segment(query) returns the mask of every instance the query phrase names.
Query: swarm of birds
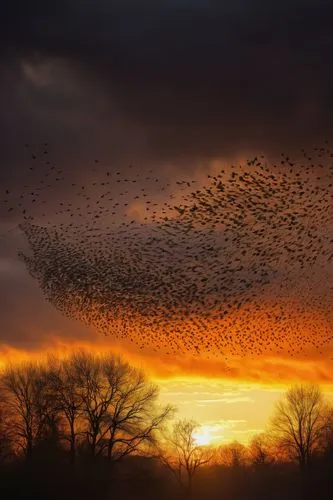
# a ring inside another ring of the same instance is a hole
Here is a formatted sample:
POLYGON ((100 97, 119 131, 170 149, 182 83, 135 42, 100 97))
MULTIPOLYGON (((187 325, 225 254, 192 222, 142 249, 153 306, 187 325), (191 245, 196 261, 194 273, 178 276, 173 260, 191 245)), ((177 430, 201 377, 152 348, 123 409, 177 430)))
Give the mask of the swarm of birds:
POLYGON ((46 142, 39 153, 26 144, 32 160, 23 189, 12 191, 6 188, 3 203, 7 211, 22 217, 20 226, 29 244, 29 249, 20 253, 31 275, 37 280, 47 299, 66 316, 78 319, 106 333, 133 341, 142 349, 148 347, 170 353, 188 352, 193 354, 246 356, 285 352, 292 356, 310 349, 323 350, 333 339, 332 291, 333 285, 333 154, 327 145, 301 154, 301 162, 282 154, 278 162, 269 164, 263 156, 252 158, 243 164, 217 169, 203 179, 178 179, 172 182, 133 165, 117 170, 104 166, 97 160, 93 161, 85 182, 78 181, 74 174, 58 167, 49 159, 49 148, 46 142), (36 166, 38 162, 43 164, 43 176, 36 166))

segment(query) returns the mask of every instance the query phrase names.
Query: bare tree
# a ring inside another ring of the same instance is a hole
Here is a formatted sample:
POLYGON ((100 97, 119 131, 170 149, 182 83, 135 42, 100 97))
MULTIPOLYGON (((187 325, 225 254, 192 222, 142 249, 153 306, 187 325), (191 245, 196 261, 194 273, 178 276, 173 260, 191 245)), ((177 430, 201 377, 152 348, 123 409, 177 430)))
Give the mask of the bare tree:
POLYGON ((333 408, 329 406, 327 410, 324 427, 320 437, 319 444, 319 449, 324 455, 333 457, 333 408))
POLYGON ((251 461, 254 466, 259 467, 263 467, 271 465, 274 463, 274 455, 272 451, 271 441, 270 436, 264 433, 260 433, 253 437, 249 444, 249 456, 251 461))
POLYGON ((72 359, 75 369, 79 391, 79 396, 82 401, 82 417, 84 424, 86 439, 92 456, 97 455, 99 445, 103 438, 106 431, 109 410, 113 396, 113 388, 109 386, 103 375, 102 363, 100 357, 81 352, 74 355, 72 359))
POLYGON ((148 383, 143 373, 113 355, 94 356, 84 353, 79 353, 72 358, 75 367, 82 406, 82 417, 85 424, 85 430, 92 457, 98 454, 106 454, 111 461, 119 460, 130 454, 139 453, 144 446, 151 445, 156 442, 156 433, 172 413, 172 408, 168 406, 159 409, 157 402, 158 389, 155 385, 148 383))
POLYGON ((147 381, 143 373, 113 355, 97 356, 81 351, 64 360, 50 357, 47 363, 41 364, 31 363, 8 367, 1 376, 3 398, 6 411, 13 418, 11 427, 16 442, 23 450, 25 455, 29 458, 37 444, 46 443, 58 445, 61 439, 69 442, 71 460, 74 464, 78 443, 88 445, 91 456, 106 455, 111 461, 118 461, 131 454, 141 453, 156 444, 158 433, 173 411, 171 406, 158 406, 158 388, 147 381))
POLYGON ((157 403, 159 391, 156 385, 148 383, 143 373, 117 358, 107 356, 103 361, 103 372, 109 386, 112 390, 112 398, 107 420, 107 432, 103 434, 107 439, 106 445, 107 455, 110 460, 119 460, 134 452, 139 452, 144 447, 156 444, 157 434, 167 420, 173 413, 173 408, 169 406, 159 407, 157 403))
POLYGON ((168 437, 165 449, 160 454, 160 460, 164 463, 174 476, 185 491, 188 497, 192 496, 193 479, 198 470, 204 465, 210 462, 213 455, 211 450, 205 446, 201 446, 197 444, 194 435, 199 426, 194 420, 181 419, 174 424, 172 434, 168 437))
POLYGON ((8 461, 9 461, 13 454, 12 445, 12 437, 13 439, 12 433, 11 422, 9 416, 6 412, 6 409, 0 397, 0 466, 8 461))
POLYGON ((220 462, 224 465, 235 468, 235 469, 239 469, 246 466, 248 459, 248 451, 245 445, 237 441, 233 441, 233 442, 223 445, 219 448, 220 462))
POLYGON ((48 372, 49 387, 54 399, 54 403, 58 412, 62 415, 64 423, 64 428, 61 437, 69 442, 71 462, 75 462, 80 420, 82 413, 82 409, 83 403, 80 391, 78 375, 76 371, 75 355, 67 359, 60 361, 54 357, 49 359, 47 372, 48 372))
POLYGON ((289 389, 281 401, 277 403, 275 412, 271 423, 273 432, 282 448, 288 452, 291 457, 297 459, 302 475, 305 474, 310 464, 311 458, 317 447, 321 436, 326 424, 327 407, 325 403, 321 392, 318 386, 310 384, 311 385, 297 385, 289 389))
POLYGON ((48 399, 46 393, 46 383, 41 368, 37 364, 27 363, 13 367, 9 365, 3 373, 1 379, 2 387, 6 410, 11 415, 12 421, 12 428, 17 438, 16 442, 21 448, 28 459, 32 456, 33 449, 42 437, 48 422, 48 399))

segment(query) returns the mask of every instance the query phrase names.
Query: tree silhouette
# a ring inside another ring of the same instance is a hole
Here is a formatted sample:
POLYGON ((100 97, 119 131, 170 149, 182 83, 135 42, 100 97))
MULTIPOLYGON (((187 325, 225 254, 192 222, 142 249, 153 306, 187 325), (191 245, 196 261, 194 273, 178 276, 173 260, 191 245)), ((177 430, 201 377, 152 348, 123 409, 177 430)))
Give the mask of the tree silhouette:
POLYGON ((219 450, 219 461, 224 465, 226 465, 235 469, 238 469, 245 466, 248 460, 248 451, 245 445, 237 441, 232 442, 221 446, 219 450))
POLYGON ((249 444, 249 456, 252 463, 255 467, 263 467, 268 466, 274 463, 274 458, 272 449, 272 445, 270 436, 264 433, 261 433, 254 436, 251 440, 249 444))
POLYGON ((53 395, 56 408, 62 416, 64 423, 63 430, 61 437, 69 442, 71 462, 75 462, 77 446, 78 430, 83 404, 79 386, 79 380, 76 372, 75 355, 61 361, 54 357, 49 359, 48 374, 49 387, 53 395))
POLYGON ((11 423, 3 405, 4 401, 0 399, 0 465, 5 464, 12 456, 12 441, 13 435, 11 423))
POLYGON ((47 382, 42 367, 35 363, 25 363, 18 366, 9 366, 2 374, 1 381, 4 404, 8 414, 12 419, 12 425, 13 431, 16 437, 16 443, 23 451, 27 459, 31 458, 34 446, 38 443, 46 429, 47 425, 52 421, 52 412, 50 406, 50 400, 47 393, 47 382))
POLYGON ((212 452, 207 447, 198 445, 194 436, 195 432, 199 426, 194 420, 181 419, 174 424, 172 432, 168 438, 166 448, 161 452, 160 457, 162 461, 176 478, 188 497, 192 496, 193 479, 199 468, 208 463, 212 458, 212 452))
POLYGON ((118 461, 129 455, 142 453, 146 449, 156 444, 159 431, 173 412, 172 406, 159 407, 157 399, 159 392, 157 386, 148 382, 143 373, 111 354, 96 356, 83 352, 74 353, 69 359, 59 360, 51 357, 44 365, 32 363, 8 367, 1 375, 2 393, 6 415, 11 417, 11 428, 17 444, 28 458, 32 457, 33 450, 42 440, 52 438, 54 442, 69 441, 71 462, 75 461, 78 444, 88 449, 91 456, 106 456, 113 461, 118 461))
POLYGON ((66 359, 49 358, 45 363, 26 363, 9 366, 0 375, 0 493, 5 498, 58 498, 69 499, 75 497, 100 499, 109 497, 159 499, 194 497, 200 500, 218 498, 246 500, 250 498, 279 500, 301 498, 298 493, 300 477, 303 497, 309 499, 327 500, 332 484, 332 441, 333 417, 332 408, 326 404, 318 387, 308 385, 292 387, 277 405, 269 434, 257 434, 248 445, 232 442, 216 448, 199 445, 195 438, 198 425, 191 420, 177 420, 168 432, 167 420, 173 413, 169 406, 162 407, 158 405, 156 386, 149 383, 142 373, 112 354, 94 355, 82 351, 75 353, 66 359), (75 462, 75 468, 68 467, 68 460, 75 462), (170 481, 170 471, 178 482, 170 481), (298 475, 298 464, 302 474, 298 475))
POLYGON ((72 358, 77 378, 80 396, 82 403, 82 416, 88 445, 92 456, 104 454, 111 460, 118 461, 128 455, 140 452, 143 446, 155 444, 156 433, 172 413, 171 405, 159 409, 157 404, 158 392, 158 387, 148 382, 142 371, 135 369, 117 357, 109 355, 95 357, 85 353, 79 353, 72 358))
POLYGON ((327 407, 320 389, 317 385, 311 384, 295 385, 289 389, 281 400, 277 403, 274 415, 271 421, 272 430, 277 439, 280 446, 284 450, 293 458, 297 460, 300 469, 303 495, 305 497, 309 480, 311 459, 319 445, 321 437, 327 424, 327 407))

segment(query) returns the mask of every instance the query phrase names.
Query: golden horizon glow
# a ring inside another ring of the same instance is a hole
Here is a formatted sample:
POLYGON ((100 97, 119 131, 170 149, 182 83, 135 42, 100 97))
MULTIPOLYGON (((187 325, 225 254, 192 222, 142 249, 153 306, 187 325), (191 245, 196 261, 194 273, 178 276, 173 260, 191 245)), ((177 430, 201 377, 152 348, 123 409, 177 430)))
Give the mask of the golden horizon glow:
MULTIPOLYGON (((236 440, 244 444, 248 443, 254 435, 265 431, 275 404, 287 388, 293 383, 312 378, 313 373, 320 374, 320 363, 312 360, 310 369, 309 361, 271 360, 272 367, 265 372, 268 360, 257 360, 257 369, 262 368, 262 373, 272 373, 273 366, 280 366, 288 376, 284 379, 270 378, 261 380, 244 376, 248 371, 250 360, 245 361, 246 369, 227 377, 219 371, 218 365, 209 366, 197 360, 191 361, 180 358, 166 359, 161 358, 156 364, 156 357, 127 350, 123 346, 112 343, 112 339, 99 338, 99 342, 66 340, 54 337, 38 349, 31 350, 14 348, 8 345, 0 345, 0 368, 12 363, 35 361, 44 362, 50 354, 64 357, 81 348, 100 355, 107 351, 119 354, 134 366, 143 370, 152 381, 158 385, 160 392, 160 404, 173 404, 177 409, 175 419, 184 418, 195 420, 199 427, 195 436, 198 446, 226 444, 236 440)), ((333 386, 332 379, 317 377, 326 396, 333 400, 333 386)))
POLYGON ((206 446, 214 444, 214 437, 210 434, 209 430, 209 426, 204 426, 203 424, 197 431, 193 433, 193 435, 196 445, 201 446, 206 446))
POLYGON ((230 368, 226 373, 224 360, 212 359, 208 360, 201 356, 193 356, 179 355, 169 356, 162 352, 157 354, 148 350, 144 352, 138 352, 133 345, 117 342, 113 337, 93 336, 89 339, 81 340, 76 338, 48 335, 46 340, 35 348, 15 347, 6 343, 0 344, 0 368, 11 362, 35 360, 41 361, 51 354, 61 357, 70 355, 73 351, 83 349, 97 354, 109 351, 124 357, 128 361, 144 371, 157 382, 172 379, 214 379, 247 383, 268 387, 274 386, 283 387, 298 382, 316 382, 325 386, 333 386, 333 358, 328 351, 325 358, 314 354, 310 357, 291 358, 281 355, 242 357, 231 356, 229 360, 230 368))

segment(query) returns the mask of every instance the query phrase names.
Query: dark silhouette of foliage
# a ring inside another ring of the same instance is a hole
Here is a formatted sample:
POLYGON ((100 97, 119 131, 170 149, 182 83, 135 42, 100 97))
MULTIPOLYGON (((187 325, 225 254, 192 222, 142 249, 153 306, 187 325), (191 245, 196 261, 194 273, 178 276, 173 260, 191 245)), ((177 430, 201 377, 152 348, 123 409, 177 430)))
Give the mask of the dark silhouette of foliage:
POLYGON ((104 455, 110 460, 118 461, 129 455, 140 453, 156 444, 157 434, 172 413, 172 408, 168 406, 160 408, 157 401, 158 395, 158 387, 148 382, 143 373, 113 355, 94 356, 84 352, 79 352, 64 360, 50 359, 44 366, 32 363, 10 366, 4 371, 1 378, 3 399, 3 406, 12 419, 12 429, 15 436, 15 446, 20 447, 26 457, 30 459, 35 448, 43 441, 69 442, 71 462, 75 461, 78 444, 81 450, 88 449, 91 456, 104 455))
POLYGON ((194 500, 276 500, 331 499, 332 486, 333 450, 333 410, 325 401, 317 386, 295 386, 288 390, 277 406, 269 432, 255 436, 248 445, 237 442, 228 443, 214 449, 199 445, 195 438, 197 424, 191 420, 177 420, 169 431, 168 420, 174 413, 170 406, 160 407, 158 403, 158 388, 147 380, 143 374, 121 359, 110 354, 96 356, 81 351, 63 360, 51 357, 44 363, 26 363, 8 366, 1 374, 0 411, 0 497, 16 500, 29 498, 55 500, 61 499, 101 500, 120 498, 126 500, 184 500, 190 497, 194 500), (302 480, 300 488, 300 469, 302 480))
POLYGON ((175 422, 171 435, 168 438, 164 449, 160 454, 160 458, 162 462, 175 477, 185 492, 188 497, 192 496, 193 482, 194 477, 202 466, 208 464, 212 457, 212 452, 205 447, 197 444, 195 437, 195 430, 199 427, 197 423, 191 420, 182 419, 175 422))

